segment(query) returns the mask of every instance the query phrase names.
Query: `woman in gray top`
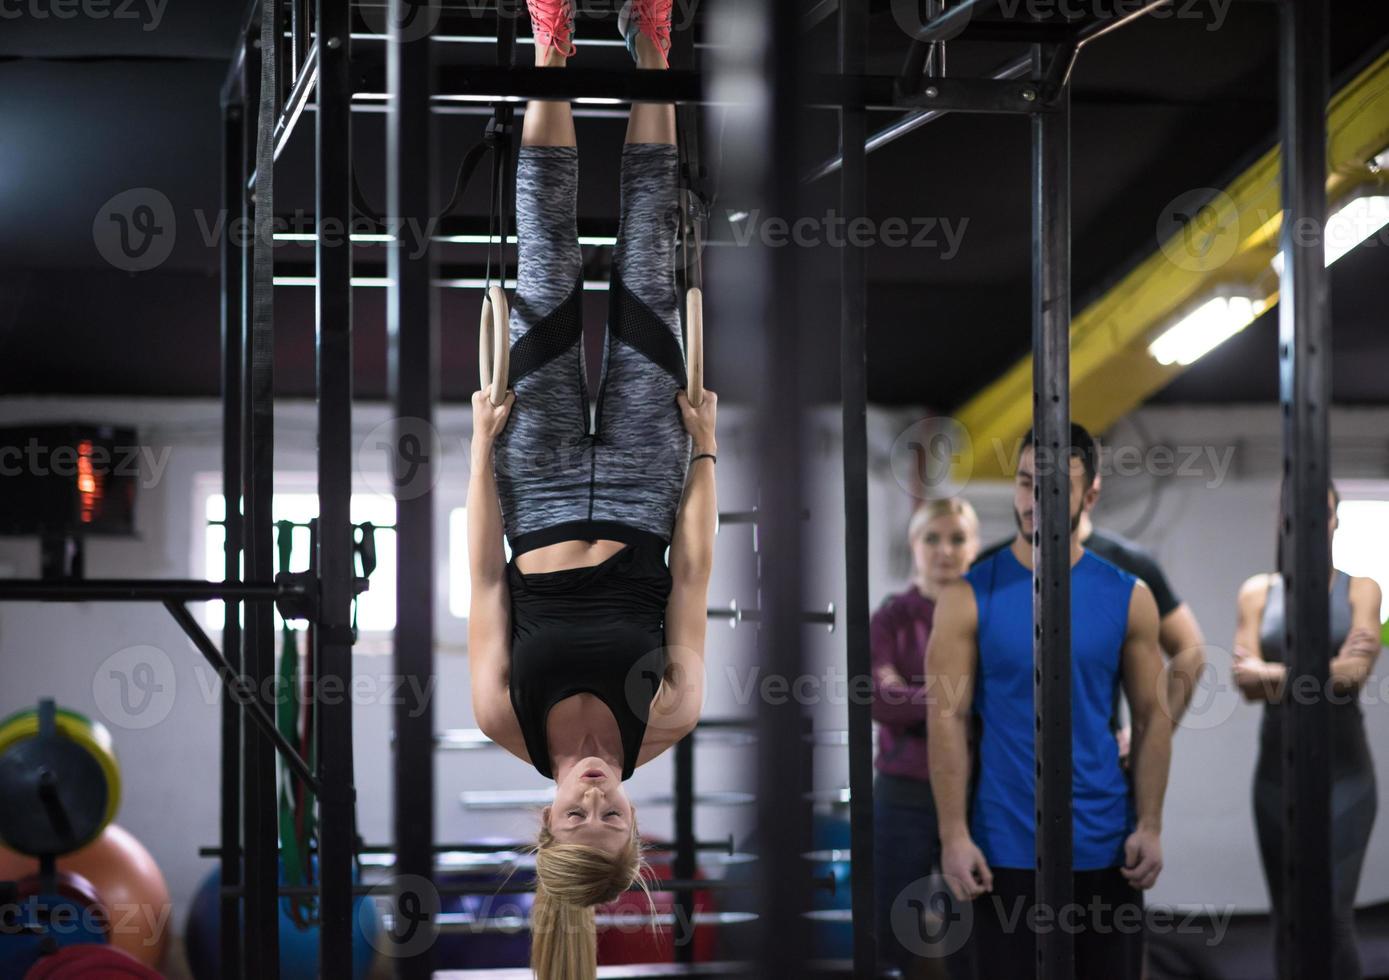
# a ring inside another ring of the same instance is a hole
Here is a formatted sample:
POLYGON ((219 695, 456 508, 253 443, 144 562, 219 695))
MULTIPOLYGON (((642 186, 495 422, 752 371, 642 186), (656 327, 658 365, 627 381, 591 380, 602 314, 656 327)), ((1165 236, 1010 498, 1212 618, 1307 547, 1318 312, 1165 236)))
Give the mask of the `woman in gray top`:
MULTIPOLYGON (((1339 980, 1360 980, 1362 973, 1354 932, 1354 900, 1377 807, 1376 784, 1358 696, 1380 652, 1380 588, 1373 579, 1351 576, 1333 568, 1329 585, 1331 618, 1329 692, 1331 715, 1332 795, 1332 875, 1335 948, 1332 975, 1339 980)), ((1288 654, 1284 648, 1285 590, 1279 573, 1263 573, 1246 580, 1239 593, 1234 678, 1246 699, 1265 703, 1253 794, 1256 829, 1275 922, 1282 906, 1283 701, 1288 654)), ((1329 534, 1335 536, 1339 495, 1333 486, 1329 496, 1329 534)))

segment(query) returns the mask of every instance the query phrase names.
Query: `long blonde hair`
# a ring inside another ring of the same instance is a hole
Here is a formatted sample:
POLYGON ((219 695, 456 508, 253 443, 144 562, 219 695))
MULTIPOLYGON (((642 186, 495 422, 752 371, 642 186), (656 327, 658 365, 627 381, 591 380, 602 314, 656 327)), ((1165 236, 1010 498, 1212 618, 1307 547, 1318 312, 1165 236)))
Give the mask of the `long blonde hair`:
POLYGON ((941 516, 958 516, 973 536, 978 537, 980 530, 980 523, 976 511, 968 501, 961 497, 948 498, 935 498, 920 504, 911 515, 908 528, 908 539, 913 542, 924 533, 929 522, 941 516))
POLYGON ((591 846, 558 842, 547 827, 540 827, 536 849, 536 897, 532 911, 531 967, 538 980, 595 980, 597 973, 597 940, 594 907, 616 900, 635 883, 640 884, 649 904, 652 898, 643 873, 649 870, 634 820, 631 841, 615 855, 591 846))

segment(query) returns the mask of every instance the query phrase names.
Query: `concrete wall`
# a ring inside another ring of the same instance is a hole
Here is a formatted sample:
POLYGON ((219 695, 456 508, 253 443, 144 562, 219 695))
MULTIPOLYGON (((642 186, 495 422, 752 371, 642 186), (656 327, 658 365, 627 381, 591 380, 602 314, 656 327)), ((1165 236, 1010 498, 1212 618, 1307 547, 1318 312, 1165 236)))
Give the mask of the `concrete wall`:
MULTIPOLYGON (((1109 476, 1099 510, 1099 524, 1132 535, 1153 550, 1215 644, 1211 685, 1176 741, 1165 829, 1166 871, 1151 899, 1172 904, 1213 903, 1257 911, 1267 906, 1254 840, 1249 795, 1259 711, 1237 700, 1228 683, 1235 589, 1247 575, 1272 565, 1278 431, 1276 409, 1145 409, 1116 429, 1117 441, 1131 444, 1210 447, 1216 461, 1191 474, 1154 456, 1138 476, 1109 476)), ((119 820, 150 847, 169 879, 180 925, 188 898, 211 863, 196 856, 198 845, 215 843, 218 808, 218 694, 211 672, 165 613, 156 606, 4 604, 0 610, 0 713, 46 695, 103 720, 115 734, 126 790, 119 820), (139 663, 150 663, 155 682, 138 712, 120 694, 139 663)), ((219 407, 203 402, 0 399, 0 424, 47 419, 79 419, 136 425, 150 454, 143 463, 136 539, 92 540, 87 555, 89 577, 199 577, 203 575, 201 494, 218 479, 219 407)), ((448 614, 448 512, 465 501, 467 412, 449 409, 440 419, 445 471, 439 488, 437 718, 440 727, 471 727, 464 621, 448 614)), ((365 636, 356 656, 355 736, 361 832, 370 843, 390 839, 389 781, 392 684, 388 638, 365 636)), ((838 412, 829 408, 814 416, 805 491, 811 514, 805 555, 807 608, 844 607, 842 485, 838 412)), ((870 590, 873 604, 902 587, 909 563, 903 535, 913 500, 894 475, 894 442, 921 412, 870 412, 871 482, 870 590)), ((524 835, 535 826, 530 814, 464 813, 457 800, 463 789, 544 789, 539 775, 490 751, 438 755, 437 827, 440 840, 524 835)), ((706 717, 752 716, 762 679, 751 629, 711 624, 708 649, 709 695, 706 717)), ((803 634, 811 676, 801 690, 819 728, 844 728, 846 713, 842 634, 808 626, 803 634)), ((1389 412, 1341 411, 1335 417, 1335 472, 1342 478, 1385 480, 1389 412)), ((754 505, 753 457, 745 415, 729 405, 720 423, 720 507, 726 511, 754 505)), ((721 531, 710 604, 756 604, 751 528, 734 526, 721 531)), ((314 467, 312 406, 286 404, 277 414, 276 465, 285 489, 300 489, 314 467)), ((698 786, 703 790, 753 789, 750 751, 710 745, 698 750, 698 786)), ((353 489, 366 493, 388 493, 375 430, 388 419, 384 408, 365 406, 355 414, 360 458, 353 489)), ((979 509, 988 541, 1011 534, 1008 485, 972 483, 964 491, 979 509)), ((1379 822, 1361 886, 1361 902, 1389 899, 1389 834, 1379 822)), ((1389 745, 1389 689, 1382 669, 1367 688, 1366 716, 1373 745, 1389 745)), ((38 572, 38 547, 32 540, 0 539, 0 576, 34 577, 38 572)), ((700 835, 747 834, 748 810, 712 807, 699 811, 700 835)), ((816 748, 816 787, 847 785, 844 749, 816 748)), ((634 797, 670 791, 669 758, 640 769, 630 786, 634 797)), ((640 810, 643 830, 659 837, 672 832, 669 810, 650 805, 640 810)), ((1381 787, 1389 785, 1389 751, 1376 757, 1381 787)))

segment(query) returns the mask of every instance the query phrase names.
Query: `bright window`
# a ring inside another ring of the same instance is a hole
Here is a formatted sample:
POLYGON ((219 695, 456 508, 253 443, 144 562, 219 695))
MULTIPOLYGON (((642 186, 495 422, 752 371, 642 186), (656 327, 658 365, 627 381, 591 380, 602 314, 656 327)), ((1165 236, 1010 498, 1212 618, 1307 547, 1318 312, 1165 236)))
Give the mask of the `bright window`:
MULTIPOLYGON (((449 513, 449 607, 451 615, 463 619, 468 618, 470 611, 471 587, 468 541, 467 508, 456 508, 449 513)), ((506 560, 510 561, 512 551, 503 538, 503 549, 506 560)))
POLYGON ((1389 500, 1343 500, 1338 508, 1339 524, 1333 544, 1333 560, 1336 567, 1351 575, 1374 578, 1385 592, 1385 599, 1381 611, 1381 623, 1389 619, 1389 500))
POLYGON ((467 508, 456 508, 449 513, 449 608, 452 615, 459 618, 469 617, 471 585, 467 530, 467 508))
MULTIPOLYGON (((358 597, 357 622, 362 633, 388 632, 394 629, 396 618, 396 563, 395 502, 393 498, 377 494, 353 494, 350 506, 351 520, 355 526, 370 522, 377 527, 374 534, 377 565, 370 578, 370 588, 358 597)), ((290 493, 274 494, 272 515, 275 522, 290 521, 304 526, 292 529, 289 571, 307 571, 310 562, 308 521, 318 516, 318 501, 316 493, 290 493)), ((224 580, 225 502, 221 494, 211 494, 206 501, 205 575, 210 582, 224 580)), ((211 630, 222 629, 225 614, 223 602, 207 602, 204 625, 211 630)), ((278 571, 278 529, 275 529, 276 567, 278 571)), ((279 629, 283 622, 276 612, 274 628, 279 629)))

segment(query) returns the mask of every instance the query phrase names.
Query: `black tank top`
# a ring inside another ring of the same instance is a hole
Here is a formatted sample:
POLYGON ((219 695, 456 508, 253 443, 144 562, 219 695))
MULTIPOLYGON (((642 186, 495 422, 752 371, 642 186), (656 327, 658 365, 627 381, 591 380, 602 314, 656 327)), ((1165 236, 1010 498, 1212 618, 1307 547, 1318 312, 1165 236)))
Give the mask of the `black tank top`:
MULTIPOLYGON (((1336 694, 1329 707, 1331 730, 1331 758, 1334 777, 1365 772, 1372 764, 1358 695, 1336 694)), ((1281 575, 1271 576, 1260 628, 1261 655, 1267 662, 1286 662, 1285 633, 1287 595, 1281 575)), ((1282 781, 1283 703, 1265 703, 1261 730, 1260 749, 1257 770, 1261 778, 1277 782, 1282 781)), ((1336 569, 1330 592, 1330 623, 1329 652, 1331 657, 1336 657, 1352 627, 1352 612, 1349 595, 1350 576, 1336 569)))
POLYGON ((613 712, 623 745, 623 781, 632 776, 647 727, 651 702, 658 691, 667 666, 664 629, 665 608, 672 588, 672 578, 664 557, 666 542, 653 533, 635 532, 626 547, 599 565, 531 575, 520 573, 514 558, 508 567, 512 624, 510 696, 532 763, 545 778, 554 779, 548 745, 546 721, 551 708, 564 698, 581 693, 593 693, 613 712))

